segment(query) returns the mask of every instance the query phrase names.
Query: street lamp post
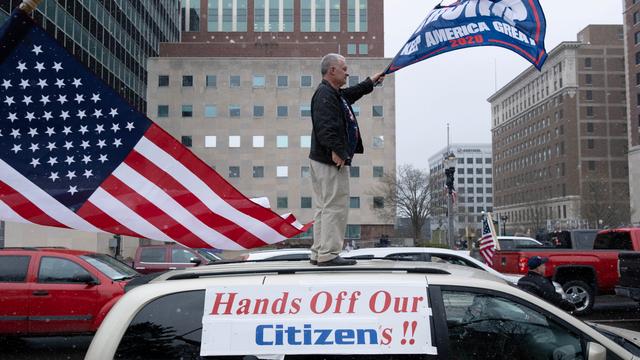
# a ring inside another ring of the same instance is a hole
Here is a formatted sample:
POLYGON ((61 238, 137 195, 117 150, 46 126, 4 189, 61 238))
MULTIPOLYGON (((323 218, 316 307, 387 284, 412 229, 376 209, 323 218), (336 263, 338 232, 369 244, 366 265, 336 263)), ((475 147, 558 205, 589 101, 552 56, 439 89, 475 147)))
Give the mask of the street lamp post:
POLYGON ((453 249, 455 244, 454 235, 453 205, 454 183, 454 176, 455 172, 456 158, 454 154, 451 152, 445 155, 444 162, 446 180, 445 182, 447 190, 447 206, 448 228, 448 243, 449 247, 453 249))
POLYGON ((503 228, 503 232, 502 234, 503 236, 506 235, 506 223, 509 218, 508 215, 502 215, 501 214, 500 219, 502 222, 503 228))

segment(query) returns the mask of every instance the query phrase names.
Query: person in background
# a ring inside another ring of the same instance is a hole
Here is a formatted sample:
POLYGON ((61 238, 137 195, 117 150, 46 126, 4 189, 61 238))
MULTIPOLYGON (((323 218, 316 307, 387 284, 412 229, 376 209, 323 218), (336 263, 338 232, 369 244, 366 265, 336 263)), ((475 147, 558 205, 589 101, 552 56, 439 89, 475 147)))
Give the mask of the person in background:
POLYGON ((551 280, 545 276, 546 264, 549 260, 547 257, 533 256, 528 259, 528 264, 529 270, 526 276, 520 278, 517 284, 518 287, 540 298, 545 300, 562 309, 571 313, 576 309, 573 303, 565 299, 563 299, 561 295, 557 293, 551 280))
POLYGON ((363 96, 372 92, 375 85, 385 79, 382 72, 366 78, 363 82, 347 88, 341 88, 347 83, 348 69, 345 58, 337 54, 327 54, 321 61, 322 81, 316 90, 311 101, 312 132, 310 154, 310 170, 313 189, 313 200, 315 205, 314 224, 314 242, 311 248, 310 262, 319 266, 334 266, 353 265, 357 262, 352 259, 344 259, 338 255, 342 249, 347 224, 349 193, 349 170, 345 168, 351 164, 354 154, 364 152, 362 140, 356 117, 351 106, 363 96))

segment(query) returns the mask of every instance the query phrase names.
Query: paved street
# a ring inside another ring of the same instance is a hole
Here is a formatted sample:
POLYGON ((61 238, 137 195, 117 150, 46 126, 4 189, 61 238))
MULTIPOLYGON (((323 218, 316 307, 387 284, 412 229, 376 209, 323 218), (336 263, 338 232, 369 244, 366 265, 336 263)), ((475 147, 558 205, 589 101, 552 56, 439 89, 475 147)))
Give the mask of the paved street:
MULTIPOLYGON (((76 337, 54 337, 21 339, 9 342, 0 341, 1 358, 8 360, 20 360, 24 359, 37 360, 70 360, 83 359, 91 340, 91 336, 80 336, 76 337)), ((597 298, 593 313, 587 316, 581 317, 581 319, 636 331, 640 331, 640 304, 614 296, 602 296, 597 298)))

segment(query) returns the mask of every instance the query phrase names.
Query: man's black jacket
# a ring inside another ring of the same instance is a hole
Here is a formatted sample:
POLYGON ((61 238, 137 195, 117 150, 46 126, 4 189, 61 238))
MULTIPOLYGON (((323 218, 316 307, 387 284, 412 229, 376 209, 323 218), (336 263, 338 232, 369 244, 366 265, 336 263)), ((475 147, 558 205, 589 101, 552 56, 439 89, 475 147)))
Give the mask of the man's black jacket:
POLYGON ((572 303, 562 298, 562 296, 556 292, 555 288, 551 281, 545 277, 535 272, 529 271, 527 275, 519 279, 518 284, 517 282, 518 287, 561 308, 566 311, 573 311, 577 308, 572 303))
MULTIPOLYGON (((348 102, 349 107, 363 96, 372 92, 374 87, 373 81, 369 78, 358 84, 344 89, 336 90, 324 79, 314 93, 311 103, 311 114, 313 126, 309 158, 316 161, 333 165, 332 156, 333 151, 350 165, 351 154, 349 148, 347 129, 349 119, 343 110, 340 95, 348 102)), ((354 153, 364 153, 361 133, 354 153)))

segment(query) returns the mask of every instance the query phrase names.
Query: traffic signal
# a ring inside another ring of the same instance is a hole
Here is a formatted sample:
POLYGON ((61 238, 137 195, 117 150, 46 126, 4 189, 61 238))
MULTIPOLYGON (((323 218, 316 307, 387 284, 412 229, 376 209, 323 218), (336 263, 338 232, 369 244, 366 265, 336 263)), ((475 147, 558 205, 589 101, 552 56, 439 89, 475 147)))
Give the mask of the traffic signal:
POLYGON ((453 167, 445 169, 445 173, 446 179, 445 184, 447 188, 449 194, 451 194, 454 190, 454 179, 455 169, 456 168, 453 167))

